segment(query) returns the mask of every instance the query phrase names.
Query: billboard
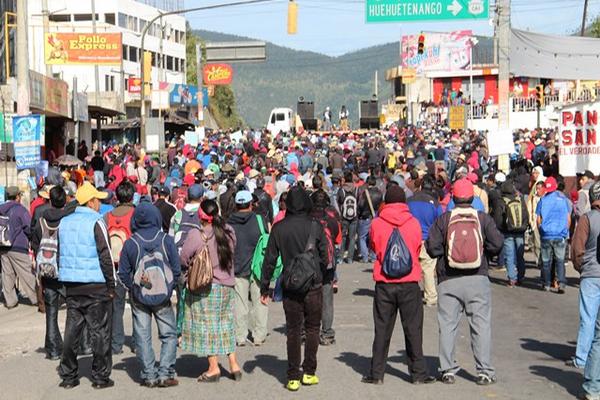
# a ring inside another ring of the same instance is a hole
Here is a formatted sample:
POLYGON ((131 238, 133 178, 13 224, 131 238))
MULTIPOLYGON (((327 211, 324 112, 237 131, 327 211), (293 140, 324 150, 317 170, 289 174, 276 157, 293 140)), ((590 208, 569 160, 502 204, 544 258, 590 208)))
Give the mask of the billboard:
POLYGON ((204 84, 209 85, 227 85, 231 84, 233 77, 233 70, 230 64, 206 64, 203 69, 203 76, 204 84))
POLYGON ((446 33, 430 33, 422 34, 425 38, 423 54, 418 54, 418 39, 420 35, 413 35, 403 36, 401 42, 401 66, 404 68, 414 68, 420 76, 425 72, 441 71, 448 72, 464 71, 470 69, 471 61, 471 53, 470 55, 472 30, 462 30, 446 33))
POLYGON ((140 94, 141 92, 141 78, 135 77, 130 77, 128 80, 128 92, 131 94, 140 94))
POLYGON ((61 33, 58 32, 45 34, 44 50, 46 64, 53 65, 76 64, 119 65, 122 61, 122 38, 121 33, 61 33))
POLYGON ((559 150, 559 171, 562 176, 569 177, 576 176, 577 173, 589 170, 596 174, 600 174, 600 144, 597 137, 598 125, 598 117, 600 113, 600 102, 591 102, 565 107, 561 111, 560 119, 559 150))
MULTIPOLYGON (((175 84, 161 82, 159 85, 159 91, 167 91, 169 94, 169 105, 190 106, 198 106, 198 87, 193 85, 175 84)), ((206 88, 203 88, 203 105, 208 106, 208 96, 206 88)))
POLYGON ((18 170, 30 168, 34 168, 41 162, 40 146, 40 142, 42 138, 42 119, 40 115, 31 115, 27 116, 16 116, 12 118, 13 128, 13 134, 16 166, 18 170))

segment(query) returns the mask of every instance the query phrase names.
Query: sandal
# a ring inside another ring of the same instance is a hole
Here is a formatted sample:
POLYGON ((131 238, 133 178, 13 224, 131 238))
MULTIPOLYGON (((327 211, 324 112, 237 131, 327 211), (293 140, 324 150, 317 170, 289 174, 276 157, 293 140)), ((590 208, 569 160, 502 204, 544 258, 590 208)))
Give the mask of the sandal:
POLYGON ((199 376, 197 380, 198 382, 207 383, 214 383, 219 382, 221 374, 209 375, 207 373, 203 373, 203 374, 199 376))

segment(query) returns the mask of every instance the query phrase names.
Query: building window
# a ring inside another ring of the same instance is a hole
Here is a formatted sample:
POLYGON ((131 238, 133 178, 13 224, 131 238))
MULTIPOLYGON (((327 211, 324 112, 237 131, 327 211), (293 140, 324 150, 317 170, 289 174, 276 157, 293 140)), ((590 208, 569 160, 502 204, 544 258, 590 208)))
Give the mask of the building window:
POLYGON ((127 15, 123 14, 124 13, 119 13, 118 16, 118 26, 122 28, 127 28, 127 15))
POLYGON ((156 67, 157 65, 156 66, 157 57, 157 53, 155 52, 151 52, 151 63, 152 67, 156 67))
POLYGON ((105 75, 105 91, 110 92, 114 92, 115 90, 115 77, 112 75, 105 75))
POLYGON ((166 67, 167 70, 173 70, 173 57, 171 56, 167 56, 166 67))
POLYGON ((139 61, 138 54, 138 50, 137 48, 133 46, 129 46, 129 58, 128 60, 133 62, 137 62, 139 61))
POLYGON ((49 20, 53 22, 70 22, 71 20, 71 15, 69 14, 50 14, 49 16, 49 20))
POLYGON ((133 31, 138 31, 138 18, 136 17, 131 16, 127 15, 127 24, 126 28, 133 31))
POLYGON ((113 13, 111 14, 105 14, 105 22, 108 24, 115 25, 115 14, 113 13))
MULTIPOLYGON (((92 21, 92 14, 74 14, 74 21, 92 21)), ((97 19, 97 15, 96 13, 96 17, 97 19)))
POLYGON ((122 45, 122 56, 123 60, 128 60, 129 52, 128 47, 130 47, 126 45, 122 45))

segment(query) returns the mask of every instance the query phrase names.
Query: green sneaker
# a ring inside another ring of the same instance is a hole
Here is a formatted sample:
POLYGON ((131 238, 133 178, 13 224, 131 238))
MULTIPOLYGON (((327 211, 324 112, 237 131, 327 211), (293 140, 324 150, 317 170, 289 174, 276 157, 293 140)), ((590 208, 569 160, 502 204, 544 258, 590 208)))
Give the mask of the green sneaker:
POLYGON ((300 381, 298 380, 289 380, 286 386, 287 391, 288 390, 294 392, 298 391, 300 387, 300 381))
POLYGON ((302 380, 302 384, 305 385, 311 386, 312 385, 317 385, 319 382, 319 378, 315 375, 310 375, 304 374, 302 380))

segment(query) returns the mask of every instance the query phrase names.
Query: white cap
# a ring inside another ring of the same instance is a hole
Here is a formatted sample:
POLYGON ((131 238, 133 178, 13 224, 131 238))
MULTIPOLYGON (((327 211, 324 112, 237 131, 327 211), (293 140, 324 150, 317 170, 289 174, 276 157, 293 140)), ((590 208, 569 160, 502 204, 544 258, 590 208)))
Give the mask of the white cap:
POLYGON ((495 176, 495 181, 501 183, 507 182, 506 181, 506 175, 504 173, 500 172, 497 172, 495 176))

